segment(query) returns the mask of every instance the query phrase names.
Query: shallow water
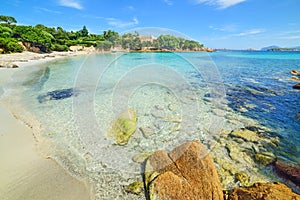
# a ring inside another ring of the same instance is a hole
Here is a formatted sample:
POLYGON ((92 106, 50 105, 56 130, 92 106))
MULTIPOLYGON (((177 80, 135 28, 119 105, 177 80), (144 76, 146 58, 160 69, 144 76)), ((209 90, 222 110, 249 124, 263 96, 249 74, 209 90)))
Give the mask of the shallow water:
POLYGON ((84 178, 93 185, 96 199, 138 199, 142 198, 123 193, 122 186, 141 179, 142 170, 140 164, 132 162, 132 157, 138 153, 149 152, 159 149, 169 150, 185 141, 196 139, 200 140, 211 148, 222 129, 230 130, 251 125, 267 127, 280 137, 280 147, 276 155, 300 163, 299 135, 300 121, 294 116, 300 112, 298 102, 300 93, 292 89, 294 82, 290 80, 290 70, 300 68, 300 53, 224 51, 210 54, 198 52, 194 53, 148 53, 106 54, 69 58, 35 66, 27 67, 19 73, 15 74, 13 82, 6 86, 4 99, 16 115, 36 129, 36 136, 40 142, 40 149, 45 144, 51 148, 46 153, 57 159, 64 167, 80 178, 84 178), (108 135, 112 122, 120 113, 129 108, 135 108, 138 119, 138 129, 126 146, 118 146, 108 135), (149 135, 145 136, 139 128, 149 129, 149 135))

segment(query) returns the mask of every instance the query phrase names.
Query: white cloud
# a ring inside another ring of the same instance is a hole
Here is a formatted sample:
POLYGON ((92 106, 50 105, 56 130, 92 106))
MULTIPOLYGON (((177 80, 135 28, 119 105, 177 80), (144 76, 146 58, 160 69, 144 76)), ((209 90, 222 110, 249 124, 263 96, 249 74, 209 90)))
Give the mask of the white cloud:
POLYGON ((220 9, 225 9, 227 8, 235 5, 246 1, 247 0, 196 0, 196 3, 199 4, 206 4, 214 6, 216 6, 220 9))
POLYGON ((127 9, 132 11, 136 9, 132 6, 128 6, 127 9))
POLYGON ((137 18, 133 18, 132 21, 128 21, 126 22, 118 19, 112 18, 107 18, 108 23, 111 27, 112 26, 120 28, 128 27, 136 25, 140 24, 139 23, 139 22, 137 18))
POLYGON ((59 5, 63 6, 77 9, 82 10, 83 8, 83 6, 77 1, 79 0, 59 0, 59 5))
POLYGON ((209 28, 216 31, 229 32, 233 32, 237 30, 237 26, 235 25, 224 25, 226 26, 217 27, 213 26, 209 26, 209 28))
POLYGON ((61 12, 53 10, 52 10, 45 8, 39 7, 35 7, 35 10, 38 12, 46 12, 56 14, 61 14, 61 12))
POLYGON ((286 31, 281 33, 282 35, 295 34, 300 33, 300 30, 293 30, 291 31, 286 31))
POLYGON ((164 0, 164 1, 166 4, 171 6, 172 4, 173 6, 173 2, 170 0, 164 0))
POLYGON ((261 29, 254 29, 250 30, 236 34, 231 35, 233 36, 242 36, 253 35, 265 32, 265 30, 261 29))
POLYGON ((296 35, 292 36, 280 37, 280 39, 291 40, 296 39, 300 39, 300 35, 296 35))

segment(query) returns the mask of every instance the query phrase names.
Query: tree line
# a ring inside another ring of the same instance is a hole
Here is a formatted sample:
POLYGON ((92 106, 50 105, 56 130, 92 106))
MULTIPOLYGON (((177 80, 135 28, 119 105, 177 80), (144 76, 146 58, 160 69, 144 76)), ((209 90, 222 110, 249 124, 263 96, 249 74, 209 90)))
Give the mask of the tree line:
POLYGON ((16 25, 17 21, 14 17, 0 15, 0 53, 22 52, 24 49, 22 43, 31 43, 44 46, 45 52, 58 51, 67 51, 70 46, 84 46, 88 47, 93 46, 99 49, 105 50, 109 50, 113 47, 120 47, 127 50, 140 50, 144 48, 153 49, 164 49, 172 51, 177 50, 199 50, 205 46, 201 45, 197 41, 189 40, 169 35, 162 35, 157 38, 150 41, 142 41, 138 33, 129 33, 121 35, 117 32, 110 30, 104 31, 103 34, 90 34, 85 25, 81 30, 75 31, 67 31, 60 27, 50 27, 40 24, 33 26, 16 25))

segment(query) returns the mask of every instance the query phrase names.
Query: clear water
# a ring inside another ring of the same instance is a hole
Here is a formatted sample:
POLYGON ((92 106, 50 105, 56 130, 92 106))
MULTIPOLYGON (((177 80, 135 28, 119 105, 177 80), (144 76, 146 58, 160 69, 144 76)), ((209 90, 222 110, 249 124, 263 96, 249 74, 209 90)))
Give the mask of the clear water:
POLYGON ((18 117, 34 128, 42 152, 53 157, 75 175, 93 184, 96 199, 141 199, 122 192, 122 186, 136 180, 141 180, 141 165, 132 161, 132 157, 138 153, 149 152, 159 149, 169 150, 185 141, 198 139, 211 148, 222 129, 231 130, 249 125, 265 126, 281 137, 278 155, 295 162, 300 162, 300 138, 298 133, 300 122, 295 116, 299 111, 299 93, 291 88, 296 83, 290 80, 290 70, 300 68, 300 53, 266 52, 223 51, 209 54, 200 52, 190 53, 141 53, 93 55, 63 59, 37 66, 27 67, 21 72, 14 75, 14 81, 5 88, 4 99, 18 117), (138 129, 126 146, 118 146, 108 135, 112 122, 120 113, 129 108, 135 108, 138 118, 138 129), (60 94, 59 98, 50 100, 49 92, 60 94), (149 135, 144 135, 140 129, 149 130, 149 135))

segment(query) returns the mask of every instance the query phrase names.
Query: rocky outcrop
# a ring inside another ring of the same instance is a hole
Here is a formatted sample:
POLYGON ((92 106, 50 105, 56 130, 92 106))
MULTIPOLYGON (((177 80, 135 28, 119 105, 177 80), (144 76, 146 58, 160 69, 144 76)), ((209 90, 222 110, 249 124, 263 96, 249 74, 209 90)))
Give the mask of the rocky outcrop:
POLYGON ((113 122, 112 127, 109 131, 109 137, 114 138, 117 145, 126 145, 128 142, 131 136, 136 130, 137 117, 136 114, 135 110, 131 109, 127 109, 129 110, 126 110, 118 116, 116 120, 113 122))
POLYGON ((84 48, 84 46, 71 46, 70 45, 69 50, 73 52, 82 51, 84 48))
POLYGON ((290 185, 296 187, 296 189, 300 191, 300 164, 294 165, 288 165, 278 160, 276 160, 276 161, 272 163, 275 173, 290 185))
POLYGON ((235 188, 231 194, 229 195, 228 200, 280 200, 300 200, 300 195, 293 193, 292 190, 285 185, 280 183, 255 183, 253 186, 249 187, 239 188, 235 188))
POLYGON ((266 178, 264 171, 267 165, 271 163, 275 160, 276 156, 273 152, 275 152, 278 145, 279 139, 276 134, 265 129, 252 126, 248 126, 243 128, 239 128, 234 130, 222 130, 216 143, 212 143, 210 154, 216 164, 217 170, 221 183, 223 189, 228 190, 238 186, 251 186, 256 182, 275 181, 266 178))
POLYGON ((23 42, 23 44, 28 51, 36 53, 47 53, 48 51, 45 45, 37 43, 25 42, 23 42))
POLYGON ((158 199, 159 200, 177 200, 187 199, 191 200, 208 199, 220 200, 223 199, 223 195, 222 191, 216 170, 210 156, 203 145, 197 141, 185 143, 177 147, 168 154, 166 151, 157 151, 148 158, 145 168, 145 184, 150 200, 158 199))
POLYGON ((300 90, 300 84, 297 84, 293 86, 293 89, 297 89, 300 90))

